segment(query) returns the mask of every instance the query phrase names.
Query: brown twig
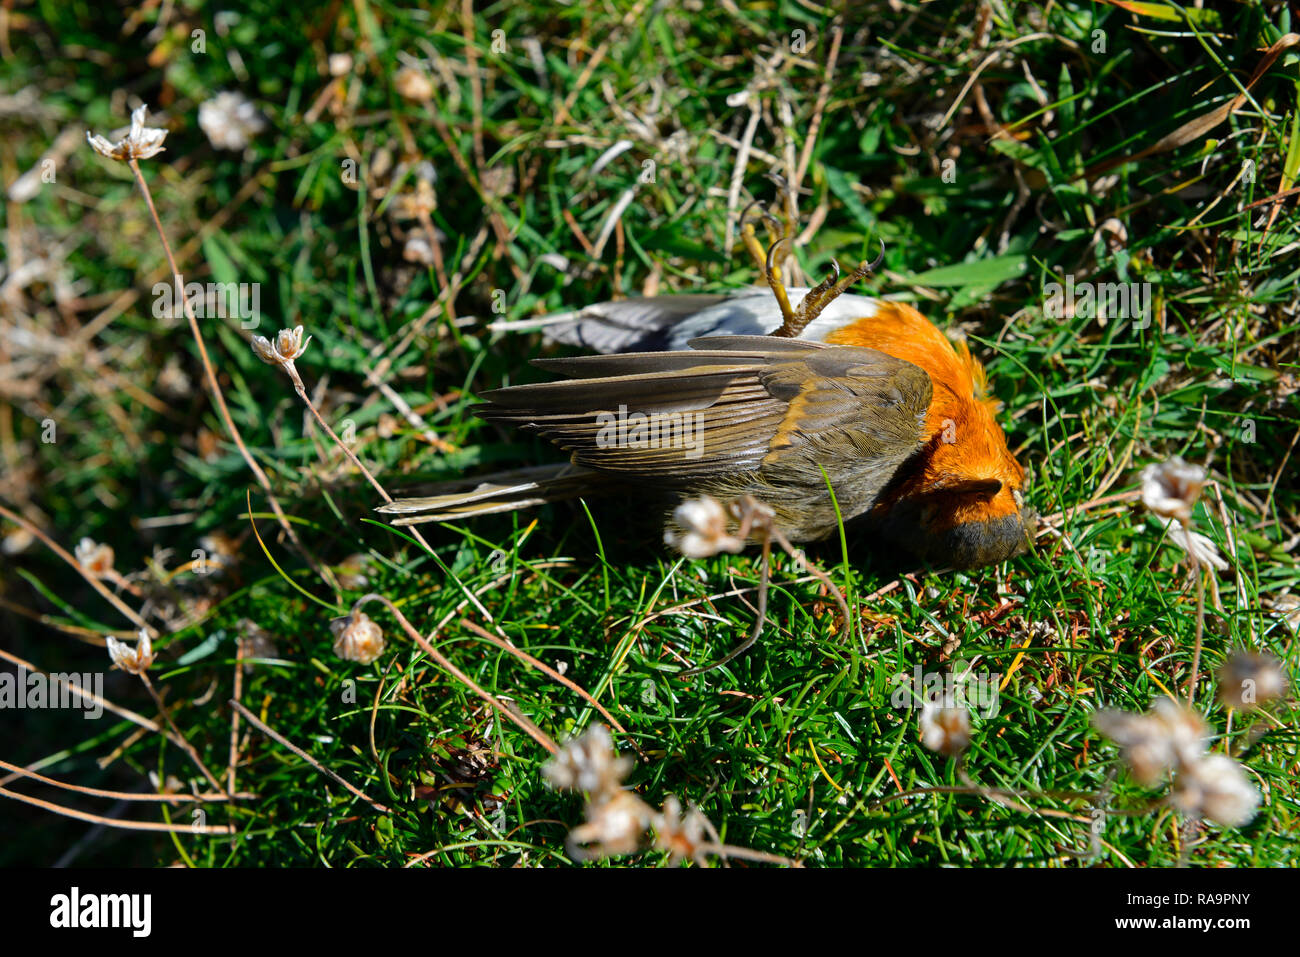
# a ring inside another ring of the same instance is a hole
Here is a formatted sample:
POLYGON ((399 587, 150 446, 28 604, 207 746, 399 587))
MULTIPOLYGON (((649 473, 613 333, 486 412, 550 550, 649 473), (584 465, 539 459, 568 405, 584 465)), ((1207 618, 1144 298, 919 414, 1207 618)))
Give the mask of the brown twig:
POLYGON ((169 823, 125 821, 76 810, 6 789, 0 787, 0 795, 53 812, 60 815, 97 824, 121 829, 162 832, 219 835, 228 835, 237 833, 232 825, 173 824, 169 823))
MULTIPOLYGON (((162 734, 181 747, 183 739, 178 738, 172 731, 159 723, 101 697, 74 684, 62 682, 70 692, 87 699, 137 725, 144 730, 162 734)), ((0 658, 11 662, 33 673, 48 674, 42 670, 18 656, 0 649, 0 658)), ((13 778, 0 779, 0 784, 6 783, 13 778)))
POLYGON ((843 35, 843 30, 838 22, 833 22, 830 28, 831 42, 822 81, 819 87, 809 128, 799 158, 797 169, 793 171, 793 181, 791 185, 791 193, 797 195, 809 167, 832 84, 843 35))
POLYGON ((376 601, 381 603, 392 613, 408 636, 430 657, 490 705, 498 714, 516 724, 550 753, 555 754, 559 749, 555 741, 527 717, 507 707, 502 701, 483 689, 454 665, 417 631, 391 600, 381 594, 371 593, 361 597, 354 605, 354 613, 362 608, 367 602, 376 601))
POLYGON ((765 863, 771 863, 793 868, 802 867, 798 861, 771 853, 744 847, 719 843, 708 843, 700 845, 697 849, 698 855, 711 854, 721 857, 724 861, 730 858, 765 863))
MULTIPOLYGON (((238 758, 239 712, 232 710, 227 778, 227 790, 233 794, 236 784, 236 767, 238 758)), ((240 701, 242 697, 242 680, 244 649, 244 644, 242 640, 236 640, 236 659, 234 669, 233 692, 233 700, 240 701)))
POLYGON ((756 621, 747 638, 721 658, 707 665, 682 671, 678 677, 690 677, 706 673, 721 667, 742 654, 755 643, 761 634, 765 621, 770 575, 771 537, 764 537, 762 545, 762 552, 760 560, 760 579, 757 598, 756 621))
POLYGON ((325 431, 329 437, 345 454, 388 504, 394 500, 350 448, 339 437, 323 417, 307 394, 304 383, 293 362, 289 361, 281 365, 292 381, 295 390, 314 417, 317 422, 325 431))
POLYGON ((280 525, 286 534, 317 573, 328 580, 301 542, 274 494, 269 478, 248 449, 229 411, 219 384, 192 306, 184 293, 184 282, 155 206, 150 190, 136 159, 130 156, 127 161, 141 189, 161 242, 180 299, 205 372, 207 383, 225 427, 257 480, 264 490, 280 525))
POLYGON ((147 671, 140 671, 139 676, 155 702, 165 722, 175 736, 174 740, 186 753, 202 773, 212 787, 219 791, 227 791, 207 767, 192 744, 188 741, 175 724, 169 712, 148 676, 147 671))
POLYGON ((333 771, 324 765, 263 722, 240 702, 232 698, 228 701, 236 711, 244 716, 252 725, 308 763, 311 767, 338 783, 355 796, 365 801, 381 813, 386 814, 390 813, 390 808, 374 800, 333 771))
POLYGON ((1193 706, 1203 644, 1204 626, 1206 569, 1196 553, 1189 522, 1183 522, 1189 547, 1187 551, 1197 583, 1197 606, 1192 664, 1186 690, 1189 709, 1193 706))
POLYGON ((594 708, 636 748, 629 733, 614 716, 585 689, 528 653, 518 648, 504 639, 494 635, 472 621, 462 618, 459 624, 492 644, 541 671, 549 677, 573 691, 594 708))
POLYGON ((121 613, 140 629, 147 631, 151 637, 159 637, 159 632, 147 624, 143 618, 103 585, 101 581, 82 567, 75 557, 56 543, 38 527, 22 516, 0 504, 0 515, 17 524, 36 537, 60 558, 77 570, 87 582, 121 613))
MULTIPOLYGON (((338 446, 375 489, 386 503, 393 503, 392 497, 348 445, 344 443, 322 416, 314 403, 308 396, 303 381, 292 359, 281 363, 282 367, 289 376, 296 392, 332 441, 338 446)), ((419 530, 412 527, 409 533, 432 555, 434 550, 419 530)))
POLYGON ((845 625, 844 638, 851 637, 852 629, 852 614, 845 598, 828 573, 821 569, 815 567, 807 561, 803 552, 795 548, 777 529, 773 528, 772 534, 785 551, 795 560, 796 566, 806 571, 821 581, 827 588, 832 597, 836 600, 844 619, 845 625))
POLYGON ((223 792, 196 794, 169 794, 126 792, 100 789, 76 785, 50 778, 35 772, 0 759, 0 769, 8 770, 19 776, 29 778, 50 786, 90 796, 109 798, 124 801, 179 803, 210 803, 251 798, 257 796, 251 793, 237 794, 223 792))

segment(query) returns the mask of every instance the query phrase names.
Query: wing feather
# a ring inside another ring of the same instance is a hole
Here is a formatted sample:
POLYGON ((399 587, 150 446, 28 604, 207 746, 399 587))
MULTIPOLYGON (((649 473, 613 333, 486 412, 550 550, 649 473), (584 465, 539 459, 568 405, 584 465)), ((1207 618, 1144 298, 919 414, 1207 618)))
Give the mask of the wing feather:
POLYGON ((572 453, 573 463, 637 482, 668 488, 736 487, 759 495, 783 510, 783 497, 814 495, 823 486, 822 470, 830 477, 845 518, 865 512, 900 466, 919 446, 932 389, 928 375, 915 365, 871 349, 761 336, 717 336, 693 341, 691 351, 613 355, 539 361, 538 366, 574 377, 547 383, 514 386, 486 393, 475 414, 538 434, 572 453))

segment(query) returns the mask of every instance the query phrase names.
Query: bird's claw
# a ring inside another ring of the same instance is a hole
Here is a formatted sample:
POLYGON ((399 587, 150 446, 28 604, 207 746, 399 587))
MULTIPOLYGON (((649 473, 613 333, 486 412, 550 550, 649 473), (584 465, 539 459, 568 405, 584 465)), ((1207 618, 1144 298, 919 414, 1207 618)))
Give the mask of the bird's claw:
POLYGON ((843 277, 838 263, 833 257, 831 261, 832 274, 808 292, 792 312, 782 309, 784 320, 783 325, 771 335, 780 337, 795 338, 833 301, 853 285, 873 272, 884 262, 885 244, 881 239, 881 252, 873 262, 864 261, 843 277))

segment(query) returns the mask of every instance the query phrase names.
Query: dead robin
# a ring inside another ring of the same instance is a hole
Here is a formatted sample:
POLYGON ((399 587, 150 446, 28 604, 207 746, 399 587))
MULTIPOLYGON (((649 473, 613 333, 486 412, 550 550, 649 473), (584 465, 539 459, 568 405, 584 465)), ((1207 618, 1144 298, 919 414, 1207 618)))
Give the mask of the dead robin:
POLYGON ((707 494, 725 502, 750 495, 774 509, 776 527, 791 541, 813 541, 829 535, 840 523, 861 517, 885 540, 935 564, 968 568, 994 563, 1025 551, 1033 537, 1037 517, 1023 503, 1024 471, 1009 450, 981 367, 963 343, 954 344, 911 306, 842 293, 877 264, 864 262, 843 278, 836 274, 813 289, 785 289, 774 257, 780 241, 763 256, 751 227, 744 239, 763 264, 770 289, 751 288, 728 295, 684 295, 631 299, 589 307, 547 326, 549 338, 615 354, 536 360, 535 365, 569 377, 559 381, 508 387, 483 393, 475 414, 541 435, 572 454, 570 462, 442 486, 433 495, 399 500, 381 508, 397 525, 453 520, 590 494, 618 494, 667 499, 670 529, 672 506, 689 497, 707 494))

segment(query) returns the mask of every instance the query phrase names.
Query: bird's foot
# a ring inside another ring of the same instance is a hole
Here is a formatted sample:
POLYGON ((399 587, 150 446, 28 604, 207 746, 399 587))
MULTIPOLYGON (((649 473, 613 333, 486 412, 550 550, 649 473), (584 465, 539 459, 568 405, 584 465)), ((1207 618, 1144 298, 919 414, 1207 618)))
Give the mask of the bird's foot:
POLYGON ((746 207, 741 218, 741 234, 743 242, 757 265, 762 270, 766 281, 776 298, 783 317, 783 322, 788 324, 795 316, 781 274, 781 263, 776 257, 777 250, 789 241, 789 237, 784 235, 772 242, 765 251, 757 236, 753 218, 760 218, 770 226, 781 228, 780 220, 761 207, 756 199, 746 207), (757 208, 757 217, 750 216, 757 208))
POLYGON ((842 276, 838 262, 832 258, 832 274, 807 293, 793 311, 783 310, 784 324, 771 335, 783 337, 795 338, 833 301, 853 285, 873 272, 883 262, 885 248, 882 240, 880 254, 873 262, 863 261, 849 273, 842 276))

